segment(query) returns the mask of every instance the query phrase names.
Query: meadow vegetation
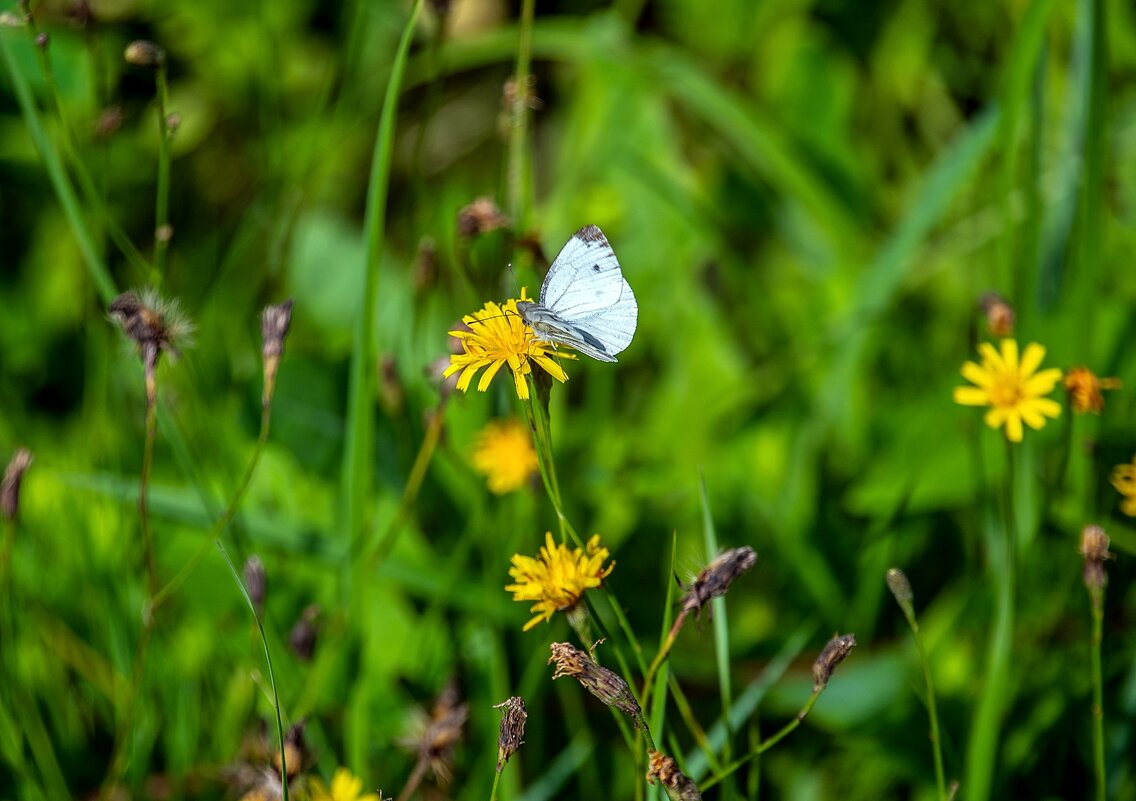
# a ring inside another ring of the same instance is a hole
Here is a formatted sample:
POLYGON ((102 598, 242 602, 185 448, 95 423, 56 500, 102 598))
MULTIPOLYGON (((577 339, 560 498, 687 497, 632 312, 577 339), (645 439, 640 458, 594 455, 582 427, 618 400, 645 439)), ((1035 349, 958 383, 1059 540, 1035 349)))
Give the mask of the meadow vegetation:
POLYGON ((430 0, 148 3, 137 0, 6 0, 0 14, 0 420, 0 799, 515 799, 1136 799, 1136 349, 1136 95, 1136 8, 1124 0, 810 2, 795 0, 430 0), (533 298, 561 246, 586 224, 602 228, 639 303, 635 340, 609 364, 533 338, 515 303, 533 298))

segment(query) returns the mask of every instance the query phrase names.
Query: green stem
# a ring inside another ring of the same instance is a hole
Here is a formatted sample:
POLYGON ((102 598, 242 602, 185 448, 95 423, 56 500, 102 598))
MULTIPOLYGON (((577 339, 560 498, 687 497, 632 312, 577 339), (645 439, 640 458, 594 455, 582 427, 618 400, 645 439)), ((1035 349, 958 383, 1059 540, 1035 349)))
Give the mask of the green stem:
POLYGON ((1007 471, 1003 494, 1003 536, 1001 544, 992 538, 988 543, 992 558, 1002 563, 993 565, 992 575, 995 585, 995 619, 989 643, 986 674, 987 679, 972 726, 967 756, 966 789, 970 801, 985 801, 990 797, 1005 711, 1009 705, 1010 672, 1013 641, 1016 562, 1016 524, 1014 504, 1015 462, 1014 445, 1007 440, 1007 471))
POLYGON ((243 500, 267 443, 270 427, 270 405, 263 405, 260 431, 254 451, 243 477, 221 516, 213 525, 207 539, 172 579, 163 586, 153 597, 151 607, 154 611, 181 586, 208 552, 215 546, 230 523, 243 500))
POLYGON ((497 770, 495 773, 494 779, 491 790, 490 801, 496 801, 498 788, 501 778, 502 770, 497 770))
POLYGON ((703 792, 732 774, 749 762, 756 759, 777 744, 795 730, 807 716, 823 691, 823 687, 814 690, 805 704, 795 717, 779 730, 745 756, 729 764, 721 771, 716 773, 704 784, 699 788, 703 792))
POLYGON ((1094 797, 1096 801, 1103 801, 1106 797, 1106 786, 1105 755, 1103 725, 1103 685, 1101 659, 1101 648, 1103 637, 1103 588, 1095 591, 1090 588, 1092 619, 1091 666, 1092 678, 1092 728, 1095 789, 1094 797))
POLYGON ((155 281, 157 286, 166 273, 167 256, 171 232, 169 224, 170 162, 171 131, 169 127, 167 114, 168 102, 168 87, 166 62, 163 58, 156 71, 156 95, 158 120, 159 150, 155 211, 155 230, 154 259, 155 281))
POLYGON ((946 801, 947 793, 941 747, 941 739, 937 713, 937 708, 930 662, 915 614, 913 606, 903 606, 903 610, 913 634, 925 681, 930 728, 930 738, 932 743, 934 764, 938 797, 942 801, 946 801))
POLYGON ((46 172, 70 226, 91 278, 104 303, 108 304, 117 296, 118 291, 101 256, 81 211, 80 206, 59 154, 46 131, 25 77, 16 65, 8 46, 6 31, 0 30, 0 55, 11 80, 16 99, 35 147, 43 161, 46 172))

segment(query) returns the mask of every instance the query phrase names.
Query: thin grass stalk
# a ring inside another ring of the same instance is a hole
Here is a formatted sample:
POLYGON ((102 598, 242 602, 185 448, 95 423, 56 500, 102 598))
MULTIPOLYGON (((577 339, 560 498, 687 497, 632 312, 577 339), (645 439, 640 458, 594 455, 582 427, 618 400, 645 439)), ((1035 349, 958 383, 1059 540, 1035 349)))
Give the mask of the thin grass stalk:
MULTIPOLYGON (((52 99, 55 113, 59 121, 63 156, 75 178, 89 208, 93 210, 104 231, 135 270, 140 281, 144 279, 157 286, 150 264, 144 259, 120 225, 116 222, 98 190, 84 160, 79 155, 79 149, 54 77, 49 47, 36 46, 46 90, 52 99)), ((34 41, 38 27, 30 16, 27 27, 30 38, 34 41)))
POLYGON ((91 278, 105 306, 110 304, 119 293, 102 258, 82 212, 73 187, 67 174, 57 149, 46 131, 26 79, 17 66, 8 45, 6 31, 0 30, 0 55, 10 78, 17 102, 34 145, 42 160, 50 182, 63 210, 91 278))
POLYGON ((800 711, 785 725, 745 756, 729 764, 722 771, 717 772, 699 788, 703 792, 728 777, 749 762, 755 760, 797 729, 809 713, 825 688, 821 687, 814 690, 800 711))
POLYGON ((260 430, 253 454, 242 478, 222 514, 213 525, 206 540, 176 574, 153 597, 151 606, 154 611, 178 590, 208 552, 215 546, 231 522, 244 499, 269 437, 271 409, 268 404, 262 408, 260 430))
POLYGON ((372 475, 371 461, 374 443, 373 399, 376 324, 375 307, 380 285, 380 265, 385 236, 385 222, 396 117, 403 76, 412 38, 424 0, 415 0, 394 57, 375 139, 367 195, 366 218, 367 259, 351 358, 345 447, 342 468, 343 511, 346 528, 354 539, 363 533, 364 510, 370 494, 372 475))
POLYGON ((169 225, 169 199, 170 191, 171 133, 167 114, 168 102, 168 84, 166 60, 162 59, 156 69, 156 97, 158 121, 159 148, 155 203, 154 260, 155 285, 159 286, 166 272, 169 243, 172 232, 169 225))
POLYGON ((263 649, 269 678, 276 721, 280 756, 280 776, 282 791, 282 801, 289 801, 285 740, 285 733, 276 680, 268 642, 261 619, 238 571, 222 542, 218 539, 215 543, 231 574, 255 621, 263 649))
POLYGON ((394 547, 401 532, 413 509, 430 464, 439 442, 444 423, 446 406, 444 402, 431 414, 422 443, 412 465, 397 512, 367 560, 368 570, 372 573, 376 571, 394 547))
POLYGON ((937 711, 937 706, 929 658, 919 628, 914 626, 913 631, 925 681, 931 741, 938 797, 943 801, 947 800, 947 792, 942 752, 941 737, 937 711))
POLYGON ((490 801, 496 801, 498 788, 500 782, 502 771, 500 770, 496 770, 491 790, 490 801))
POLYGON ((995 619, 988 648, 986 682, 973 723, 968 748, 965 786, 970 801, 986 801, 990 796, 1001 737, 1000 733, 1005 711, 1009 704, 1009 679, 1013 641, 1016 561, 1015 552, 1017 539, 1014 501, 1015 469, 1016 458, 1013 444, 1006 440, 1007 473, 1002 495, 1003 538, 1000 544, 993 540, 989 543, 1001 551, 999 564, 995 564, 992 574, 995 585, 995 619))
MULTIPOLYGON (((716 597, 711 603, 718 681, 723 720, 727 734, 723 741, 722 753, 724 759, 729 760, 733 755, 732 733, 730 726, 732 695, 729 648, 729 633, 726 602, 724 597, 716 597)), ((699 494, 702 517, 703 536, 708 558, 718 553, 719 548, 709 503, 704 475, 699 475, 699 494)), ((735 795, 735 788, 731 782, 725 785, 723 795, 728 799, 735 795)))

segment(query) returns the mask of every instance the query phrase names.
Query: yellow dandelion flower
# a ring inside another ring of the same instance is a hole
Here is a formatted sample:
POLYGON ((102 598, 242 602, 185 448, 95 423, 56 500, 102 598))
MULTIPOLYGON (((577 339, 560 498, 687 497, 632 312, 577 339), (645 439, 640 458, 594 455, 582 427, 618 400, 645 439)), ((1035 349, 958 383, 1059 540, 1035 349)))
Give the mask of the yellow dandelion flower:
POLYGON ((489 489, 496 494, 506 494, 523 486, 538 469, 538 461, 529 429, 516 418, 501 421, 491 421, 479 434, 471 460, 476 471, 486 476, 489 489))
POLYGON ((576 604, 587 589, 598 587, 614 568, 614 562, 604 567, 603 562, 609 558, 609 551, 600 545, 600 535, 594 535, 583 548, 569 549, 564 545, 555 545, 551 533, 546 533, 546 542, 537 558, 517 554, 512 557, 512 566, 508 572, 516 582, 504 588, 513 593, 515 601, 535 601, 530 611, 538 614, 523 627, 526 632, 543 620, 550 620, 555 612, 568 610, 576 604))
POLYGON ((310 797, 311 801, 382 801, 382 795, 373 793, 360 795, 362 788, 362 780, 353 775, 348 769, 342 767, 337 769, 332 778, 330 788, 326 787, 319 779, 312 779, 310 797))
POLYGON ((1119 465, 1114 468, 1110 476, 1110 482, 1124 498, 1120 506, 1122 512, 1126 515, 1136 517, 1136 455, 1131 463, 1119 465))
POLYGON ((1064 385, 1069 395, 1071 408, 1076 412, 1081 414, 1088 413, 1099 414, 1104 405, 1102 390, 1112 390, 1120 388, 1122 382, 1116 378, 1100 378, 1087 368, 1079 365, 1068 370, 1064 377, 1064 385))
MULTIPOLYGON (((503 365, 507 364, 512 372, 518 397, 523 400, 528 399, 529 392, 525 376, 531 373, 533 361, 560 382, 566 382, 567 376, 561 367, 550 355, 555 352, 552 344, 535 337, 531 328, 525 324, 517 309, 517 300, 527 301, 526 292, 522 287, 520 299, 511 299, 500 305, 491 301, 486 303, 483 309, 462 318, 468 330, 450 331, 450 335, 460 340, 464 352, 450 356, 451 363, 442 376, 447 377, 461 370, 456 389, 467 391, 474 375, 483 367, 487 368, 481 377, 477 386, 478 391, 485 391, 493 378, 503 365)), ((558 353, 563 358, 575 358, 574 354, 558 353)))
POLYGON ((985 423, 992 428, 1005 427, 1005 435, 1011 442, 1020 442, 1023 437, 1022 421, 1037 431, 1045 425, 1045 418, 1056 418, 1062 409, 1057 402, 1044 396, 1051 392, 1062 378, 1061 370, 1054 368, 1037 371, 1045 354, 1045 348, 1037 343, 1029 343, 1019 361, 1018 343, 1012 339, 1004 339, 1001 343, 1001 354, 989 343, 979 344, 982 365, 967 360, 960 373, 976 386, 954 388, 954 402, 964 405, 991 407, 985 416, 985 423))

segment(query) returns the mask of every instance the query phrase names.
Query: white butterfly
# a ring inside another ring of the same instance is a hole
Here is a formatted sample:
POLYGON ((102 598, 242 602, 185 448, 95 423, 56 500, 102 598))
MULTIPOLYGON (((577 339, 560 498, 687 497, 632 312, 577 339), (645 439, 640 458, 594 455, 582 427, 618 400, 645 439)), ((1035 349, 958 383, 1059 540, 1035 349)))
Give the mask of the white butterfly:
POLYGON ((637 303, 630 286, 624 278, 612 248, 598 227, 590 224, 576 232, 551 265, 541 288, 539 302, 517 301, 517 310, 539 339, 567 346, 600 361, 617 362, 615 356, 629 345, 635 332, 637 320, 637 303))

